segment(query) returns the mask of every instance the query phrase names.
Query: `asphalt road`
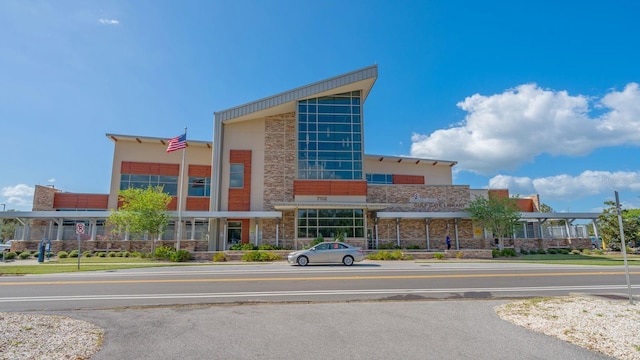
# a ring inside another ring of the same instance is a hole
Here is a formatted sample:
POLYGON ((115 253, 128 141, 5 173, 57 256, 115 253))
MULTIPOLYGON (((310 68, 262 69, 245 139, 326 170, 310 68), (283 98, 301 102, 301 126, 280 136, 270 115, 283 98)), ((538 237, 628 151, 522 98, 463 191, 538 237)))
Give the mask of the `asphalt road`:
MULTIPOLYGON (((350 267, 336 266, 313 266, 302 268, 280 264, 137 269, 102 272, 0 277, 0 311, 29 311, 67 316, 92 322, 105 329, 104 347, 91 359, 325 359, 329 358, 382 359, 608 359, 601 355, 547 336, 535 333, 502 320, 494 312, 495 306, 519 297, 561 295, 576 292, 624 294, 627 290, 623 268, 517 264, 467 263, 365 262, 350 267)), ((640 268, 631 268, 632 284, 640 283, 640 268)), ((634 285, 631 291, 638 296, 640 288, 634 285)))
POLYGON ((86 310, 53 313, 89 321, 104 328, 106 333, 103 349, 93 356, 91 360, 132 359, 262 359, 421 359, 542 359, 585 360, 610 358, 541 334, 530 331, 501 320, 492 309, 506 300, 450 300, 446 301, 408 301, 290 304, 223 305, 109 310, 86 310))
MULTIPOLYGON (((302 268, 281 263, 258 265, 237 265, 178 267, 26 276, 8 276, 0 278, 0 311, 30 311, 116 308, 120 307, 236 303, 369 301, 448 299, 495 299, 521 297, 565 295, 572 292, 605 293, 627 293, 626 280, 623 267, 599 267, 498 263, 462 263, 364 262, 351 267, 337 266, 310 266, 302 268)), ((640 283, 640 268, 631 268, 631 284, 640 283)), ((640 288, 634 284, 632 291, 638 296, 640 288)))

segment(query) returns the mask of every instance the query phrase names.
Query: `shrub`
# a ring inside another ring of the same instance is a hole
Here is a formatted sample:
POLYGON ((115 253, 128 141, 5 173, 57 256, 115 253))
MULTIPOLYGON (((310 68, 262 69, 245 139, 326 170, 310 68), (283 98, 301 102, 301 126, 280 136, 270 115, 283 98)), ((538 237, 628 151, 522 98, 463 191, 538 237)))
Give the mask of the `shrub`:
POLYGON ((114 252, 111 251, 107 253, 107 256, 112 258, 117 256, 117 254, 118 253, 114 252))
POLYGON ((82 254, 83 257, 92 257, 93 255, 94 254, 90 251, 84 251, 82 254))
POLYGON ((500 255, 506 257, 516 257, 517 255, 516 251, 513 249, 509 248, 505 248, 500 251, 500 255))
POLYGON ((601 249, 597 249, 593 251, 598 255, 603 255, 604 253, 605 252, 601 249))
POLYGON ((256 250, 245 253, 240 260, 244 261, 251 262, 276 261, 281 259, 279 255, 270 252, 260 251, 254 251, 256 250))
POLYGON ((104 252, 99 252, 95 255, 98 257, 106 257, 106 253, 104 252))
POLYGON ((77 258, 79 253, 78 250, 73 250, 69 253, 69 257, 72 258, 77 258))
POLYGON ((9 260, 13 259, 17 257, 17 253, 13 252, 5 252, 4 254, 4 258, 5 260, 9 260))
POLYGON ((59 251, 57 254, 58 258, 68 258, 69 254, 65 251, 59 251))
POLYGON ((367 255, 367 259, 374 260, 406 260, 413 259, 413 256, 409 256, 405 255, 400 251, 394 251, 390 252, 386 251, 380 251, 374 254, 369 254, 367 255))
POLYGON ((231 245, 229 249, 231 250, 240 251, 246 251, 257 250, 257 249, 253 244, 249 243, 244 243, 246 244, 235 244, 231 245))
POLYGON ((562 249, 558 249, 558 253, 563 254, 569 254, 570 250, 566 248, 560 248, 562 249))
POLYGON ((23 252, 22 252, 17 256, 21 259, 26 259, 30 257, 31 257, 31 252, 29 251, 25 251, 23 252))
POLYGON ((138 251, 135 251, 131 252, 131 257, 136 257, 140 258, 143 257, 141 253, 138 251))
POLYGON ((500 251, 496 249, 492 249, 492 257, 495 258, 500 256, 500 251))
POLYGON ((591 250, 589 249, 583 249, 582 252, 583 255, 589 255, 591 254, 591 250))
POLYGON ((123 257, 123 252, 119 252, 121 251, 117 252, 116 252, 115 256, 118 257, 123 257))
POLYGON ((580 250, 576 249, 575 249, 571 251, 571 254, 577 255, 581 254, 580 250))
POLYGON ((191 253, 187 250, 182 249, 175 251, 170 254, 170 260, 173 262, 184 262, 190 260, 191 260, 191 253))
POLYGON ((170 259, 171 254, 177 251, 174 248, 166 246, 160 246, 155 249, 154 257, 167 260, 170 259))
POLYGON ((131 257, 131 253, 128 251, 124 251, 120 253, 122 257, 127 258, 131 257))
POLYGON ((379 246, 379 249, 388 249, 386 250, 395 249, 399 249, 399 246, 397 244, 391 243, 384 243, 379 246))
POLYGON ((538 254, 546 254, 546 250, 544 249, 539 249, 538 252, 538 254))
POLYGON ((441 253, 435 253, 434 256, 435 259, 444 259, 445 257, 445 255, 441 253))
POLYGON ((556 249, 550 248, 548 251, 549 254, 556 254, 558 251, 556 249))
POLYGON ((213 262, 224 262, 228 261, 228 259, 225 253, 221 252, 217 252, 219 253, 214 254, 213 258, 213 262))
POLYGON ((312 240, 312 241, 309 245, 309 247, 312 247, 320 243, 324 242, 324 239, 322 235, 321 235, 312 240))
POLYGON ((420 246, 418 245, 412 244, 414 245, 410 245, 406 246, 406 250, 407 249, 409 250, 420 249, 420 246))
POLYGON ((528 255, 529 253, 529 251, 525 249, 521 249, 520 253, 522 254, 520 255, 528 255))

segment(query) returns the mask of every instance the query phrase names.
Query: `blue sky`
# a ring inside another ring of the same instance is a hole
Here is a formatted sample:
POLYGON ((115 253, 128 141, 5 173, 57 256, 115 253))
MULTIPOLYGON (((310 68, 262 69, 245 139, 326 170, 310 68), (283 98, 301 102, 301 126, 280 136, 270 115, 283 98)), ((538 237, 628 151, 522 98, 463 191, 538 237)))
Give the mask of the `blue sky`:
POLYGON ((355 1, 161 1, 42 1, 0 0, 0 142, 4 150, 0 178, 0 201, 8 209, 31 210, 34 185, 52 185, 65 191, 81 193, 108 193, 114 145, 104 134, 110 133, 173 138, 187 127, 189 139, 211 141, 215 112, 374 64, 379 65, 379 77, 365 105, 365 153, 402 155, 458 161, 453 183, 478 188, 509 188, 512 194, 540 194, 542 202, 561 212, 598 212, 617 190, 625 207, 640 208, 640 91, 639 2, 631 1, 355 1))

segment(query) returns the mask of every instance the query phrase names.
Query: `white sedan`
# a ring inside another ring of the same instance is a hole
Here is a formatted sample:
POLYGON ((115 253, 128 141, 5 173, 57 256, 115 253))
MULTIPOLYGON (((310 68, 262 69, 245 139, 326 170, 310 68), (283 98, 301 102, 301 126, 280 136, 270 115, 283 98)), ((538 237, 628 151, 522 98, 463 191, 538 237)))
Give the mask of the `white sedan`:
POLYGON ((308 249, 291 252, 288 256, 288 262, 291 264, 297 264, 300 266, 305 266, 311 263, 341 263, 347 266, 351 266, 354 262, 358 262, 364 260, 365 256, 363 251, 360 247, 356 247, 342 242, 322 242, 308 249))

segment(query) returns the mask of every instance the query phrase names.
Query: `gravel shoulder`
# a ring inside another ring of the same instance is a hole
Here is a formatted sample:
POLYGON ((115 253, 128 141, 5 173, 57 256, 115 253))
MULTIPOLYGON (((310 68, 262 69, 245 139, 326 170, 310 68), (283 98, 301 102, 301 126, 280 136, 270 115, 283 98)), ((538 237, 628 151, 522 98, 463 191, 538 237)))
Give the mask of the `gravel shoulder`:
MULTIPOLYGON (((640 305, 636 303, 630 305, 628 300, 614 300, 582 295, 573 295, 564 297, 542 298, 521 300, 497 306, 494 310, 500 318, 527 329, 548 335, 590 350, 619 359, 640 359, 640 305)), ((3 335, 0 339, 0 359, 89 359, 101 349, 104 338, 104 330, 88 322, 61 316, 52 316, 36 314, 10 313, 0 313, 0 325, 3 335)))

